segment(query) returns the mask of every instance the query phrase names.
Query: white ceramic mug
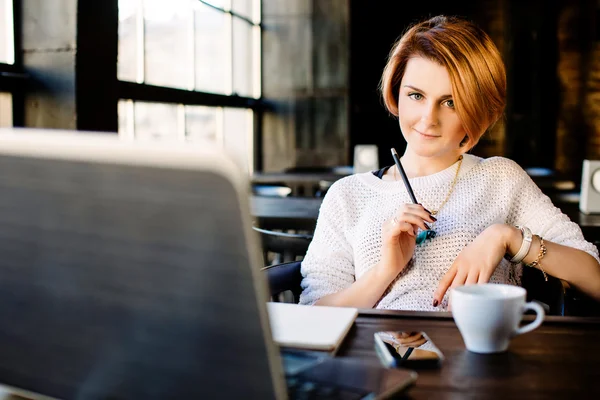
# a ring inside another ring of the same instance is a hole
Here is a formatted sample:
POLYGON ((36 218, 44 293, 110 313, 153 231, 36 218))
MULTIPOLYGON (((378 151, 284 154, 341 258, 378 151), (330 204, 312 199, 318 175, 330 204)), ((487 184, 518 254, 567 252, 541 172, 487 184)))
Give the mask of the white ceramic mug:
POLYGON ((545 316, 544 310, 539 304, 532 302, 526 303, 526 290, 518 286, 487 283, 461 286, 451 290, 451 306, 453 317, 463 338, 468 350, 477 353, 494 353, 506 351, 509 345, 510 339, 516 336, 533 330, 540 326, 545 316), (537 315, 534 321, 524 326, 518 327, 525 310, 534 310, 537 315))

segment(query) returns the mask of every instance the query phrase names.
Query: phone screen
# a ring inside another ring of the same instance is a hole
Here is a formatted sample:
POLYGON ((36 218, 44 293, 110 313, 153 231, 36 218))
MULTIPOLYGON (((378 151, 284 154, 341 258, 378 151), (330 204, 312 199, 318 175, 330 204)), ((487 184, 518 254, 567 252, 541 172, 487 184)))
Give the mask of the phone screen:
POLYGON ((374 334, 375 346, 378 355, 383 364, 388 367, 426 368, 435 367, 439 367, 444 358, 442 352, 438 349, 425 332, 419 331, 382 331, 374 334))

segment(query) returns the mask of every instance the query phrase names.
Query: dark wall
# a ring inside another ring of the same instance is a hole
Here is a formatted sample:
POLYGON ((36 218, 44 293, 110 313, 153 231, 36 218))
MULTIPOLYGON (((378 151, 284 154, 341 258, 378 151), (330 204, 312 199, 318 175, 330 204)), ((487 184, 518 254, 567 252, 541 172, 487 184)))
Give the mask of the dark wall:
POLYGON ((536 0, 522 1, 514 0, 507 2, 508 17, 506 35, 507 44, 510 50, 506 58, 508 83, 506 121, 507 133, 505 154, 524 167, 540 167, 555 168, 555 151, 558 109, 560 100, 557 71, 558 54, 557 25, 558 17, 557 0, 536 0))
POLYGON ((377 7, 365 0, 350 0, 350 80, 349 84, 350 102, 350 152, 356 144, 373 143, 379 145, 380 165, 392 165, 389 148, 393 146, 400 152, 406 147, 396 120, 385 111, 377 87, 390 50, 393 44, 410 24, 440 14, 461 16, 472 20, 489 33, 492 25, 502 27, 502 37, 494 40, 503 42, 500 49, 504 54, 508 78, 507 106, 503 144, 494 154, 478 154, 482 146, 475 147, 473 153, 484 156, 495 155, 507 155, 523 166, 540 166, 553 168, 555 163, 556 121, 559 99, 557 73, 557 2, 537 0, 526 1, 516 0, 447 1, 403 2, 390 0, 377 2, 377 7))

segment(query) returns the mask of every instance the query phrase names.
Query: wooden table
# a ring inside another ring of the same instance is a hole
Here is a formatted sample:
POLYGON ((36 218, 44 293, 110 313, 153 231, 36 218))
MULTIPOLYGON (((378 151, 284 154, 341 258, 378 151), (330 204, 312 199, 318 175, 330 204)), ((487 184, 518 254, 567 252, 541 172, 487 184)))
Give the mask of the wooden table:
MULTIPOLYGON (((409 398, 416 399, 502 399, 525 398, 529 399, 588 398, 600 398, 600 368, 597 363, 600 352, 600 319, 564 317, 547 317, 541 328, 513 339, 508 352, 494 355, 480 355, 466 351, 459 331, 449 313, 424 313, 414 312, 366 310, 360 314, 337 354, 341 357, 358 357, 364 360, 376 361, 377 357, 374 349, 373 334, 381 330, 411 330, 425 331, 444 354, 446 358, 441 368, 432 370, 420 370, 416 386, 408 392, 409 398)), ((533 316, 526 316, 525 320, 530 321, 533 316)))
POLYGON ((287 173, 283 172, 279 173, 267 173, 257 172, 252 175, 252 183, 258 183, 269 184, 285 182, 298 183, 317 183, 322 180, 335 181, 341 178, 349 175, 349 173, 287 173))
POLYGON ((258 226, 267 229, 282 229, 286 230, 291 229, 313 231, 315 227, 320 207, 322 202, 322 198, 286 197, 281 198, 275 197, 271 197, 251 196, 251 214, 256 220, 258 226))
POLYGON ((310 197, 314 196, 317 192, 327 190, 332 183, 352 173, 351 169, 341 169, 337 172, 301 172, 263 173, 259 172, 254 174, 251 179, 253 184, 282 184, 291 188, 293 196, 305 196, 310 197))

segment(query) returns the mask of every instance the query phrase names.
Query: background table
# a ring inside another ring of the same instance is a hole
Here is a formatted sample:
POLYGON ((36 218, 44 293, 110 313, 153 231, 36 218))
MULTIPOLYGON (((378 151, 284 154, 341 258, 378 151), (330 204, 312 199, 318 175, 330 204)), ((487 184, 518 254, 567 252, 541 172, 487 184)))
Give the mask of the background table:
POLYGON ((313 231, 315 227, 320 207, 323 199, 321 198, 297 197, 271 197, 251 196, 251 213, 259 226, 268 229, 300 230, 313 231))
POLYGON ((304 196, 311 197, 324 192, 336 181, 352 173, 350 168, 341 169, 336 172, 292 172, 270 173, 254 173, 251 179, 253 185, 283 185, 290 188, 293 196, 304 196))
MULTIPOLYGON (((251 201, 251 214, 256 217, 258 222, 269 229, 293 229, 314 230, 315 224, 323 198, 297 197, 289 197, 283 198, 252 196, 251 201), (297 225, 301 228, 288 228, 292 225, 297 225)), ((578 202, 563 202, 554 204, 574 222, 580 226, 587 241, 594 243, 600 242, 600 214, 593 214, 587 215, 580 212, 578 202)))
MULTIPOLYGON (((508 352, 494 355, 480 355, 466 351, 459 331, 449 313, 427 313, 392 311, 362 310, 337 355, 341 357, 358 357, 366 361, 378 362, 374 347, 373 334, 381 330, 425 331, 447 358, 440 369, 417 371, 419 375, 416 386, 408 392, 409 398, 420 399, 450 398, 455 399, 502 399, 525 398, 529 399, 586 398, 600 398, 600 371, 598 360, 600 353, 600 319, 561 317, 548 317, 538 330, 513 338, 508 352)), ((530 321, 533 316, 526 316, 525 320, 530 321)))

